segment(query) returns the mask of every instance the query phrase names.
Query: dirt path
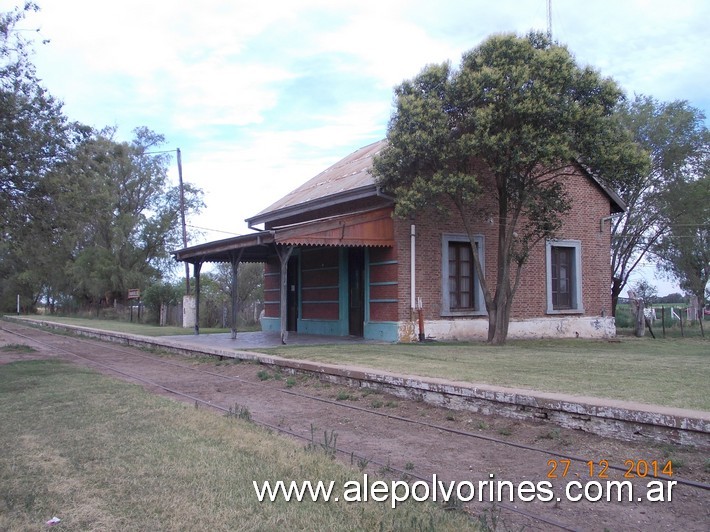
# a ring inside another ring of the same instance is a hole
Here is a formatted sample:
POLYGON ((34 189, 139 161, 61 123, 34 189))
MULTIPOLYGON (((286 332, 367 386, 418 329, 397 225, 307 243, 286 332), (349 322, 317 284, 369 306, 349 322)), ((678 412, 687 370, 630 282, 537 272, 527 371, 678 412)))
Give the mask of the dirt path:
MULTIPOLYGON (((624 481, 624 471, 608 470, 603 477, 603 460, 621 466, 627 461, 665 464, 672 460, 674 477, 660 477, 664 482, 681 478, 710 484, 709 458, 691 450, 668 446, 631 444, 555 427, 545 423, 519 422, 503 418, 451 411, 366 390, 333 385, 309 377, 280 374, 255 364, 150 354, 139 350, 53 335, 53 347, 43 347, 0 330, 0 365, 9 361, 51 357, 89 366, 115 377, 132 380, 95 364, 67 354, 63 349, 82 354, 120 371, 171 388, 224 408, 246 409, 254 420, 300 435, 305 446, 312 439, 315 445, 335 443, 343 460, 354 465, 353 480, 362 480, 361 468, 371 474, 431 480, 434 473, 441 481, 469 481, 478 489, 479 481, 506 480, 517 486, 522 482, 551 482, 555 497, 549 502, 524 502, 518 497, 495 507, 488 502, 466 504, 475 515, 499 514, 503 529, 553 530, 552 521, 577 530, 707 530, 710 526, 710 492, 679 484, 672 489, 672 502, 649 502, 645 500, 647 478, 633 478, 633 502, 571 502, 566 499, 564 489, 569 481, 589 482, 624 481), (561 457, 510 446, 511 443, 584 459, 571 462, 566 477, 561 478, 566 462, 561 457), (508 510, 512 508, 547 519, 548 523, 508 510), (25 352, 15 344, 33 345, 35 352, 25 352), (473 434, 485 440, 450 431, 473 434), (395 418, 406 418, 418 423, 406 422, 395 418), (589 469, 588 460, 592 462, 592 478, 589 469)), ((47 340, 47 332, 23 329, 23 333, 47 340)), ((163 389, 140 382, 151 391, 177 398, 163 389)))

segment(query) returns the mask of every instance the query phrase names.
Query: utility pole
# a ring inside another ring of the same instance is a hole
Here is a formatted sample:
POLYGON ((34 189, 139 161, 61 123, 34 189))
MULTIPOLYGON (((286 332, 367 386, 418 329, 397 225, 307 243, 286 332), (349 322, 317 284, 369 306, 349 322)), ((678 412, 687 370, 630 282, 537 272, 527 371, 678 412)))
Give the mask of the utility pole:
MULTIPOLYGON (((185 217, 185 207, 184 192, 182 171, 181 150, 177 147, 177 157, 179 180, 180 202, 182 233, 183 245, 185 249, 187 245, 186 222, 185 217)), ((186 291, 186 295, 190 295, 190 286, 189 263, 185 261, 186 291)))
POLYGON ((549 40, 552 40, 552 0, 547 0, 547 36, 549 40))

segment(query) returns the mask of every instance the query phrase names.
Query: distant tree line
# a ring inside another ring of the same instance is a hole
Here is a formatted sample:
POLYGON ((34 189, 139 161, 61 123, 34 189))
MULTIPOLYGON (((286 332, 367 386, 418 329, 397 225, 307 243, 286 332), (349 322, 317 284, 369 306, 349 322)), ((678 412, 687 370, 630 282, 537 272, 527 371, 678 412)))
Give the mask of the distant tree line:
MULTIPOLYGON (((31 310, 43 303, 51 309, 61 306, 97 308, 124 301, 130 288, 145 289, 170 275, 173 269, 170 251, 182 246, 179 219, 179 190, 167 181, 167 170, 172 157, 165 149, 163 136, 143 127, 135 129, 132 141, 117 141, 114 127, 97 130, 66 118, 61 105, 41 84, 29 57, 29 45, 16 29, 27 10, 37 10, 36 6, 29 2, 23 7, 0 15, 0 213, 0 305, 3 311, 14 310, 18 294, 24 309, 31 310)), ((202 192, 188 184, 184 187, 187 212, 195 212, 202 207, 202 192)))
MULTIPOLYGON (((509 35, 494 36, 464 55, 458 70, 449 64, 431 65, 395 89, 396 108, 388 128, 389 147, 374 164, 378 183, 398 198, 397 213, 405 216, 424 204, 466 212, 482 192, 482 178, 472 159, 483 161, 490 171, 498 204, 497 221, 500 233, 495 283, 487 280, 473 245, 472 250, 489 317, 489 341, 505 343, 511 308, 523 267, 534 247, 555 236, 565 212, 572 208, 563 186, 550 177, 574 157, 620 194, 628 210, 612 220, 611 293, 614 309, 638 265, 648 258, 703 305, 710 276, 710 176, 708 170, 708 131, 703 113, 685 101, 660 102, 644 94, 629 100, 614 82, 588 67, 579 67, 568 50, 539 33, 521 37, 509 35)), ((139 126, 130 142, 117 142, 115 128, 97 130, 68 119, 58 101, 40 84, 17 25, 34 3, 0 15, 0 213, 0 308, 13 311, 18 293, 27 310, 42 303, 52 307, 71 305, 95 308, 125 299, 128 289, 170 284, 172 268, 169 251, 181 246, 178 190, 165 179, 171 156, 164 149, 164 137, 139 126)), ((202 208, 202 191, 186 185, 186 208, 193 213, 202 208)))
MULTIPOLYGON (((231 305, 232 301, 231 264, 218 264, 214 269, 201 275, 201 290, 200 327, 229 327, 231 323, 231 305)), ((239 326, 248 326, 257 323, 264 302, 263 281, 264 268, 262 263, 240 263, 238 271, 237 294, 237 321, 239 326)), ((145 321, 158 323, 162 306, 175 307, 182 303, 186 288, 184 280, 174 281, 165 280, 150 285, 142 295, 142 302, 146 308, 145 321)))

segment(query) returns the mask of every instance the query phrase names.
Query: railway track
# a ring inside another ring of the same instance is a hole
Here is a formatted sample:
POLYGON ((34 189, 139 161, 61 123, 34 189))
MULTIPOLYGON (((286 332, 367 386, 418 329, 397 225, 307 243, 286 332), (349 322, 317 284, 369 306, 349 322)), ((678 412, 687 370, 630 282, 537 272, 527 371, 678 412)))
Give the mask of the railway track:
MULTIPOLYGON (((314 439, 314 425, 339 434, 337 453, 353 462, 379 466, 382 471, 430 483, 433 473, 443 480, 463 480, 492 471, 499 477, 516 482, 550 476, 551 464, 574 464, 574 469, 580 471, 588 467, 590 456, 552 449, 526 442, 438 422, 429 416, 416 418, 411 414, 435 411, 434 407, 411 405, 407 415, 390 413, 386 409, 358 406, 351 401, 334 399, 279 386, 273 380, 263 381, 253 377, 257 372, 252 364, 230 364, 218 367, 201 364, 176 356, 164 356, 101 342, 62 335, 15 323, 4 322, 0 329, 7 334, 101 370, 141 384, 149 388, 227 413, 241 405, 248 407, 254 422, 268 428, 311 443, 314 439), (399 451, 391 442, 392 437, 401 440, 399 451), (416 458, 427 465, 410 468, 416 458), (375 425, 379 431, 364 436, 375 425), (459 452, 458 456, 449 456, 448 451, 459 452), (468 454, 460 449, 471 449, 468 454)), ((575 508, 573 522, 566 518, 566 512, 547 504, 527 504, 523 508, 503 501, 497 506, 510 514, 515 525, 536 529, 576 530, 588 528, 590 515, 596 517, 600 507, 584 503, 575 508)), ((682 502, 706 520, 709 485, 702 481, 674 476, 673 480, 686 491, 682 502)), ((608 463, 608 469, 621 474, 630 469, 622 463, 608 463)), ((662 507, 648 505, 646 512, 659 513, 662 507)), ((474 512, 480 511, 482 506, 473 507, 474 512)))

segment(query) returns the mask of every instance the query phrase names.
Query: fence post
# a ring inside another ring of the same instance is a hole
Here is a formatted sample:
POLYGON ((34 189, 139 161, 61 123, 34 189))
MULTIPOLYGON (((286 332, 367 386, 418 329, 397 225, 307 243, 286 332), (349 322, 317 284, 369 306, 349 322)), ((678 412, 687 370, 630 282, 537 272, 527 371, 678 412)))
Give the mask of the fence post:
POLYGON ((679 318, 681 333, 681 337, 684 337, 683 315, 683 313, 681 310, 679 314, 679 318))
POLYGON ((666 335, 665 326, 665 307, 663 306, 661 307, 662 323, 662 331, 663 337, 665 340, 666 335))

